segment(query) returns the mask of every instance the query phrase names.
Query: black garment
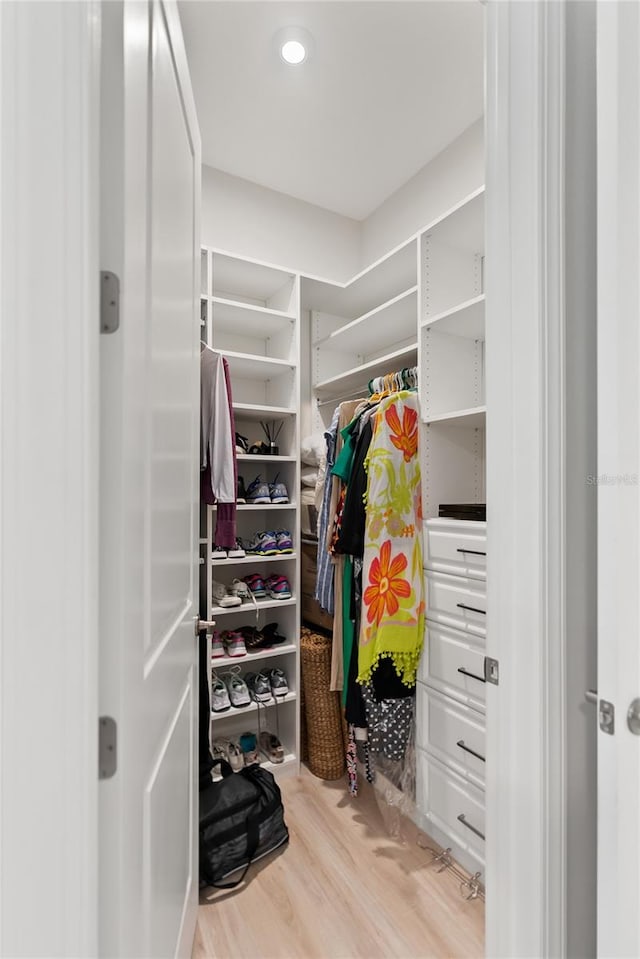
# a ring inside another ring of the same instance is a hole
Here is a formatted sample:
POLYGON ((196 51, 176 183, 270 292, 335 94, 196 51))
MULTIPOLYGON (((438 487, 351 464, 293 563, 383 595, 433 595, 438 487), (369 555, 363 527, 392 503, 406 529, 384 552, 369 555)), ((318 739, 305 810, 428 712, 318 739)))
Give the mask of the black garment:
POLYGON ((388 657, 381 658, 372 673, 371 683, 375 701, 379 703, 385 700, 408 698, 415 695, 415 687, 405 685, 398 675, 392 659, 388 657))
POLYGON ((211 714, 209 694, 207 660, 207 641, 205 632, 201 632, 199 636, 199 789, 203 790, 211 786, 211 770, 214 765, 209 746, 209 733, 211 714))
POLYGON ((366 510, 364 500, 367 488, 367 475, 364 465, 372 437, 371 417, 362 426, 355 448, 350 475, 347 487, 340 531, 337 542, 339 552, 356 557, 363 557, 366 519, 366 510))
POLYGON ((362 686, 357 682, 360 621, 362 593, 362 561, 356 558, 353 564, 352 591, 350 609, 350 617, 354 624, 354 638, 349 666, 346 678, 347 686, 347 691, 345 703, 345 717, 348 723, 357 727, 367 727, 367 721, 365 705, 362 694, 362 686))

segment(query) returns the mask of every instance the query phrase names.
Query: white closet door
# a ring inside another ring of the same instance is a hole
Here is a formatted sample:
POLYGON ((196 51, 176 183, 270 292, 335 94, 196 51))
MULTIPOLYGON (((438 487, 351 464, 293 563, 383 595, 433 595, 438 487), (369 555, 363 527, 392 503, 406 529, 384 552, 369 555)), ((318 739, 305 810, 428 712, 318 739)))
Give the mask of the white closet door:
POLYGON ((199 325, 197 291, 199 268, 200 141, 176 4, 156 1, 149 3, 102 4, 102 141, 101 268, 118 273, 121 285, 120 329, 101 337, 101 476, 100 681, 101 713, 115 718, 118 729, 118 766, 115 775, 100 784, 100 955, 149 956, 190 955, 197 907, 197 760, 198 672, 194 618, 198 613, 199 325))
POLYGON ((640 694, 640 448, 640 72, 638 56, 640 41, 640 7, 635 3, 598 3, 598 540, 598 688, 600 721, 605 700, 615 709, 613 734, 598 732, 598 955, 604 957, 640 957, 640 735, 632 733, 626 716, 631 704, 640 694))

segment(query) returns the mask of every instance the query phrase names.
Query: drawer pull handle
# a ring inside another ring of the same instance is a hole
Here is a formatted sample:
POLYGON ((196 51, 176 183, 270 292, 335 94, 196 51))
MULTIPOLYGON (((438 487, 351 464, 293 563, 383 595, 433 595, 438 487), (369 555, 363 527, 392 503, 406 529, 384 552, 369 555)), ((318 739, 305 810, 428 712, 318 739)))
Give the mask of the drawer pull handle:
POLYGON ((457 671, 461 674, 468 677, 483 683, 486 683, 486 679, 482 676, 477 675, 467 670, 463 667, 458 667, 457 671))
POLYGON ((484 841, 486 836, 479 830, 466 820, 465 814, 461 814, 457 816, 457 820, 463 824, 467 828, 479 837, 484 841))
POLYGON ((457 548, 457 552, 471 554, 481 556, 486 556, 486 552, 471 549, 463 548, 457 548))
POLYGON ((457 607, 463 609, 486 615, 486 610, 479 609, 462 603, 456 603, 457 607))
POLYGON ((472 755, 476 758, 483 762, 487 762, 486 761, 485 757, 466 745, 463 740, 460 740, 455 744, 464 751, 472 755))

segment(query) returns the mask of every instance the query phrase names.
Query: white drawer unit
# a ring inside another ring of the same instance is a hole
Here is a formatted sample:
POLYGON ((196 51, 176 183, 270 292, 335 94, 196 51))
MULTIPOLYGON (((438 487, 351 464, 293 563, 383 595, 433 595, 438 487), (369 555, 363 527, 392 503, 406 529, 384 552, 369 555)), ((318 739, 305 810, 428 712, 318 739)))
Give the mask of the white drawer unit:
POLYGON ((426 614, 428 620, 481 637, 486 636, 486 585, 483 581, 440 573, 427 570, 425 574, 426 614))
POLYGON ((425 646, 418 673, 418 680, 428 685, 466 705, 483 712, 485 708, 484 643, 480 637, 474 637, 446 627, 427 622, 425 646))
POLYGON ((482 792, 463 780, 431 758, 419 748, 416 752, 417 776, 417 804, 427 823, 431 823, 442 833, 447 844, 451 844, 465 866, 471 869, 484 866, 485 836, 485 817, 484 796, 482 792), (462 850, 467 856, 460 855, 462 850))
POLYGON ((449 519, 431 519, 424 522, 424 531, 425 553, 424 566, 431 570, 447 574, 482 580, 486 580, 486 522, 467 522, 449 519))
POLYGON ((486 739, 484 719, 479 713, 440 694, 418 683, 416 693, 417 744, 423 748, 465 779, 483 789, 485 780, 486 739))

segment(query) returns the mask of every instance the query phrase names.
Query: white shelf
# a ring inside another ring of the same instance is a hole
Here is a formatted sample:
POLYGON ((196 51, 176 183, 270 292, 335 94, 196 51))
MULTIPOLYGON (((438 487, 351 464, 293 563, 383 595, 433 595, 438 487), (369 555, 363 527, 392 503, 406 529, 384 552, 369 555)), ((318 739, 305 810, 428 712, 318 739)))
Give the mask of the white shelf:
POLYGON ((485 340, 485 295, 482 294, 438 315, 429 318, 421 323, 421 329, 432 329, 436 332, 449 334, 476 340, 485 340))
MULTIPOLYGON (((288 504, 237 504, 236 509, 242 511, 264 511, 287 510, 295 510, 297 507, 297 503, 293 502, 288 504)), ((217 505, 213 505, 208 508, 213 510, 217 510, 217 505)))
POLYGON ((288 283, 293 281, 294 273, 253 260, 213 250, 213 294, 226 294, 241 295, 249 299, 268 301, 288 283))
POLYGON ((417 285, 412 287, 365 314, 336 330, 326 337, 315 342, 314 346, 324 349, 350 353, 362 353, 366 351, 369 354, 388 348, 391 343, 408 339, 415 335, 417 316, 417 285))
POLYGON ((314 389, 320 399, 338 395, 343 392, 359 389, 366 390, 368 381, 374 377, 395 371, 403 367, 416 365, 417 359, 417 343, 413 343, 407 346, 370 361, 360 366, 351 369, 339 375, 323 381, 315 385, 314 389))
POLYGON ((484 253, 484 202, 485 190, 484 186, 467 196, 462 201, 426 227, 423 232, 425 236, 430 236, 438 243, 446 247, 463 253, 480 254, 484 253))
POLYGON ((262 462, 267 463, 271 462, 282 463, 294 463, 298 460, 295 456, 280 455, 256 454, 246 454, 237 454, 236 457, 237 461, 256 462, 262 462))
MULTIPOLYGON (((241 715, 257 711, 259 707, 257 703, 252 702, 248 705, 243 707, 234 707, 222 712, 211 712, 211 717, 212 721, 216 721, 229 718, 236 718, 241 715)), ((285 696, 277 698, 278 706, 287 703, 295 701, 298 695, 294 692, 290 692, 285 696)), ((260 708, 264 707, 269 708, 277 704, 273 696, 271 700, 260 704, 260 708)))
POLYGON ((282 763, 274 763, 268 760, 263 759, 260 764, 263 768, 270 771, 275 775, 280 770, 296 762, 296 756, 292 753, 286 753, 282 763))
MULTIPOLYGON (((254 354, 243 353, 225 350, 219 350, 228 360, 233 383, 233 377, 265 379, 279 376, 294 369, 295 365, 291 361, 254 354)), ((215 345, 215 334, 214 336, 214 349, 215 345)))
POLYGON ((297 414, 297 410, 285 407, 269 406, 264 406, 256 404, 238 403, 234 402, 233 405, 234 414, 240 418, 265 418, 269 416, 283 417, 294 416, 297 414))
POLYGON ((480 406, 470 409, 454 411, 433 416, 428 416, 423 420, 429 425, 434 425, 441 424, 477 428, 484 428, 486 423, 486 406, 480 406))
POLYGON ((286 655, 297 651, 297 645, 291 644, 284 644, 267 649, 262 649, 253 653, 248 652, 246 656, 242 657, 231 657, 227 656, 218 658, 211 658, 211 668, 214 670, 235 665, 241 665, 261 661, 276 656, 286 655))
MULTIPOLYGON (((251 601, 247 601, 238 606, 224 608, 214 604, 211 610, 213 617, 235 614, 241 614, 248 617, 255 616, 256 607, 251 601)), ((267 609, 275 609, 295 605, 298 599, 294 596, 290 599, 285 600, 271 599, 264 600, 256 599, 258 610, 267 609)))
POLYGON ((254 566, 258 564, 267 563, 297 559, 297 553, 282 554, 271 556, 263 556, 259 554, 248 554, 242 558, 228 558, 224 560, 210 560, 214 569, 218 568, 223 569, 233 566, 244 565, 250 565, 254 566))
POLYGON ((280 332, 295 321, 295 315, 288 312, 280 311, 219 297, 213 296, 211 300, 213 304, 213 317, 214 329, 229 332, 240 332, 244 335, 264 339, 280 332))
POLYGON ((327 313, 353 320, 374 309, 382 302, 396 296, 417 283, 417 268, 416 239, 412 237, 353 278, 347 284, 338 284, 318 278, 303 277, 302 294, 303 308, 327 313))

